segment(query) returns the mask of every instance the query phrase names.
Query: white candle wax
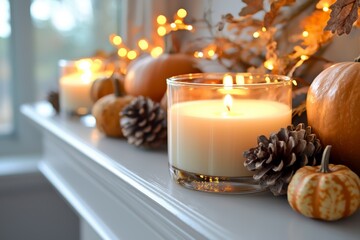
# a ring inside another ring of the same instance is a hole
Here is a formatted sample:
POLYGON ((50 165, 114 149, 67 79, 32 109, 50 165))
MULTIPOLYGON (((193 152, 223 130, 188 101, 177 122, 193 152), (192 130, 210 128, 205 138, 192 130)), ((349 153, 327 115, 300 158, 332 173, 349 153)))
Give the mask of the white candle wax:
POLYGON ((90 92, 93 81, 101 77, 107 76, 111 73, 102 72, 97 73, 92 73, 88 74, 80 73, 75 73, 63 76, 60 79, 60 105, 61 111, 68 112, 76 112, 80 109, 88 110, 91 109, 93 103, 90 97, 90 92))
POLYGON ((200 101, 183 102, 174 105, 168 110, 169 138, 169 161, 171 165, 179 169, 193 173, 215 176, 224 176, 231 177, 248 176, 253 175, 243 165, 244 161, 243 152, 249 148, 257 146, 257 136, 262 135, 268 136, 273 132, 277 132, 280 128, 285 127, 291 123, 291 110, 287 105, 273 101, 259 100, 234 100, 230 112, 225 109, 223 100, 202 100, 200 101))

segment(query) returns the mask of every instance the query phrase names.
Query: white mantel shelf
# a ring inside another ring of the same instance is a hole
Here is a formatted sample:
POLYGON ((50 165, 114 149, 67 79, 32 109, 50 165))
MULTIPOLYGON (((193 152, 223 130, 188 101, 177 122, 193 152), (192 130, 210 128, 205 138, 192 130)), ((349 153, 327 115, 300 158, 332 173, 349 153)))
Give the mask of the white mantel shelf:
POLYGON ((41 171, 78 213, 104 239, 268 239, 285 240, 318 239, 335 240, 360 239, 360 211, 349 218, 334 222, 325 222, 307 218, 293 211, 288 204, 285 197, 274 197, 269 192, 245 195, 225 195, 199 192, 183 188, 170 178, 166 151, 155 151, 140 149, 128 144, 125 140, 106 138, 93 127, 87 127, 75 118, 71 119, 49 113, 49 105, 44 103, 22 105, 21 111, 27 118, 31 119, 42 132, 43 150, 43 158, 39 167, 41 171))

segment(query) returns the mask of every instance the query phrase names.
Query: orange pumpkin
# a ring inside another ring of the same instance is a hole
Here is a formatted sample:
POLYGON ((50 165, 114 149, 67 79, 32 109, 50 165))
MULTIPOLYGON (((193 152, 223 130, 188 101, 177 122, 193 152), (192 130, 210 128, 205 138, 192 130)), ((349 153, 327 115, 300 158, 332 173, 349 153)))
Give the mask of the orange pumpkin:
POLYGON ((311 84, 307 96, 306 105, 308 122, 324 144, 333 146, 331 158, 333 163, 346 165, 360 176, 360 152, 358 149, 358 141, 360 130, 360 75, 360 62, 342 62, 334 65, 326 69, 317 76, 311 84))
POLYGON ((128 95, 123 95, 122 88, 120 84, 121 80, 118 80, 121 78, 114 73, 111 77, 114 85, 115 93, 104 96, 97 101, 95 103, 92 109, 92 114, 96 120, 96 126, 98 130, 104 134, 109 137, 124 137, 121 129, 120 122, 120 113, 124 107, 128 105, 133 99, 133 97, 128 95))
POLYGON ((114 89, 113 84, 114 86, 112 79, 108 77, 102 77, 104 78, 99 78, 95 80, 92 84, 90 91, 90 97, 93 102, 95 102, 100 99, 100 98, 109 94, 114 93, 114 89))
POLYGON ((156 58, 149 56, 144 57, 137 60, 130 65, 125 78, 125 91, 129 94, 135 96, 140 96, 140 95, 151 98, 154 101, 159 102, 165 94, 167 88, 166 79, 172 76, 189 73, 196 73, 201 72, 196 65, 195 59, 191 56, 179 53, 177 54, 163 54, 156 58))
POLYGON ((321 166, 311 167, 313 166, 306 166, 299 169, 294 175, 288 186, 288 201, 291 207, 296 211, 308 217, 330 221, 335 220, 349 216, 356 212, 360 206, 360 180, 357 175, 344 165, 338 165, 328 164, 331 146, 328 145, 324 151, 321 166))
MULTIPOLYGON (((92 84, 90 91, 90 95, 91 99, 94 103, 101 98, 106 95, 111 94, 115 92, 113 79, 114 75, 113 73, 111 76, 99 78, 95 80, 92 84)), ((117 81, 118 79, 120 85, 123 85, 123 78, 117 78, 117 81)), ((116 75, 118 74, 122 75, 120 73, 116 73, 116 75)))

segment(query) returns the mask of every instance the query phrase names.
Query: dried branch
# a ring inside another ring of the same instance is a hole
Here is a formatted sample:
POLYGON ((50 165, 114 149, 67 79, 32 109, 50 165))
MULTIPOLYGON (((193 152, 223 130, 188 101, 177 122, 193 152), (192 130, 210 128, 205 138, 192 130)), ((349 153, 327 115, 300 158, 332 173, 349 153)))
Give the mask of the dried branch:
POLYGON ((306 113, 306 101, 303 101, 301 104, 294 108, 293 107, 292 114, 292 118, 296 117, 297 116, 301 116, 305 111, 306 113))
POLYGON ((285 6, 288 6, 296 2, 294 1, 296 0, 276 0, 272 2, 270 7, 270 11, 265 14, 264 19, 264 26, 267 28, 269 28, 273 23, 275 19, 279 14, 280 9, 285 6))

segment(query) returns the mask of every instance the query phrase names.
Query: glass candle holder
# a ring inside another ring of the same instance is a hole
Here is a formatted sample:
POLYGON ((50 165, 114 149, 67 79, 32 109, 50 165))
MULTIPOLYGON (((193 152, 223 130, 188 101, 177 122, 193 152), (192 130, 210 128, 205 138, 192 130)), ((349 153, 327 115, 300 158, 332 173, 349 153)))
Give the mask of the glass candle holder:
POLYGON ((250 193, 264 190, 259 183, 252 178, 253 172, 248 171, 244 166, 243 152, 257 146, 257 138, 261 135, 269 136, 273 132, 277 132, 281 128, 291 124, 292 104, 292 86, 291 79, 285 76, 243 73, 200 73, 175 76, 167 79, 168 91, 168 148, 170 172, 173 179, 183 186, 200 191, 230 193, 250 193))
POLYGON ((86 58, 72 61, 66 60, 59 60, 59 74, 60 72, 59 86, 60 112, 65 115, 73 115, 82 116, 90 113, 93 103, 90 94, 92 84, 96 79, 110 76, 112 72, 106 68, 106 64, 100 59, 86 58))

